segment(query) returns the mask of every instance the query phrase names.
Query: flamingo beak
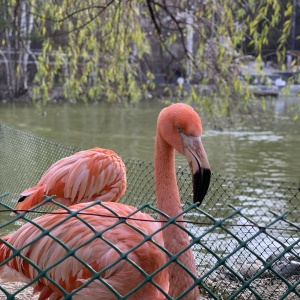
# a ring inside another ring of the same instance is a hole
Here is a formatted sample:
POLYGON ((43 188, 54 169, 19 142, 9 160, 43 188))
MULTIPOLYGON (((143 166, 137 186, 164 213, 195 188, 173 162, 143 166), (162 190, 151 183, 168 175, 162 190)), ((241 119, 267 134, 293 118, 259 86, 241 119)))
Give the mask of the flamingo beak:
POLYGON ((201 204, 208 190, 211 176, 211 172, 208 160, 203 146, 200 137, 192 137, 184 136, 184 154, 187 160, 192 173, 193 179, 193 202, 195 203, 199 202, 199 206, 201 204))

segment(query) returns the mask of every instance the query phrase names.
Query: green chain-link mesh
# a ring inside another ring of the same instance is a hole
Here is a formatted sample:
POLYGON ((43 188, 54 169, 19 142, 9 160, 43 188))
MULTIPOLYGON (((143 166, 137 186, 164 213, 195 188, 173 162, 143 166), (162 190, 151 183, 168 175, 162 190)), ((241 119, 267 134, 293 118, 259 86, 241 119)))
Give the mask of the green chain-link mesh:
MULTIPOLYGON (((178 167, 177 172, 178 183, 184 210, 183 214, 186 221, 186 230, 189 234, 199 276, 194 278, 194 285, 177 299, 181 299, 190 290, 199 285, 202 299, 300 299, 300 212, 299 208, 300 188, 295 184, 287 183, 263 182, 250 178, 236 179, 213 176, 210 188, 203 204, 200 208, 187 203, 191 198, 191 180, 189 171, 184 167, 178 167)), ((21 191, 35 184, 49 166, 59 159, 72 154, 81 149, 65 146, 0 124, 0 195, 0 210, 1 214, 0 229, 1 236, 18 229, 25 221, 30 222, 35 226, 34 218, 43 214, 49 209, 38 207, 31 212, 11 216, 10 211, 15 205, 21 191)), ((153 174, 153 165, 139 161, 125 160, 127 170, 128 188, 120 202, 138 207, 137 210, 149 213, 157 220, 160 213, 156 207, 153 174)), ((20 256, 38 270, 38 276, 28 284, 24 284, 14 292, 8 292, 5 287, 0 286, 0 299, 23 299, 17 296, 31 284, 43 276, 64 293, 64 299, 71 299, 75 292, 95 280, 99 280, 112 289, 100 276, 105 270, 96 272, 75 254, 76 249, 67 249, 67 256, 76 257, 92 274, 91 279, 72 293, 68 293, 49 277, 48 272, 53 266, 43 270, 22 254, 22 249, 13 249, 13 256, 20 256)), ((144 281, 128 294, 121 296, 115 291, 116 299, 125 299, 146 282, 151 282, 165 294, 166 299, 171 299, 152 279, 159 270, 152 274, 144 274, 144 281)), ((180 254, 173 256, 160 246, 156 245, 169 255, 169 260, 166 266, 172 262, 180 264, 177 258, 180 254)), ((65 219, 77 218, 89 226, 81 217, 80 212, 68 214, 65 219)), ((52 230, 41 228, 41 236, 49 235, 52 230)), ((171 218, 162 227, 172 223, 181 226, 171 218)), ((120 253, 120 259, 128 259, 127 253, 120 253)), ((150 236, 144 236, 144 242, 153 241, 150 236)), ((117 219, 115 226, 127 220, 117 219)), ((100 238, 102 233, 95 233, 94 238, 100 238)), ((45 201, 56 201, 51 197, 47 197, 45 201)), ((59 244, 63 243, 51 235, 59 244)), ((103 205, 98 202, 89 205, 103 205)), ((0 241, 10 247, 6 241, 0 241)), ((0 266, 8 262, 4 260, 0 266)))

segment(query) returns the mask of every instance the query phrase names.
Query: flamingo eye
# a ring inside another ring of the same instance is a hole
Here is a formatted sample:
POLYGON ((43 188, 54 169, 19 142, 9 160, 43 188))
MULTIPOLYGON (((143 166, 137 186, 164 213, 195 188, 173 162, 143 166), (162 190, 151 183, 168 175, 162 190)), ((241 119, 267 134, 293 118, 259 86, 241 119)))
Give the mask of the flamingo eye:
POLYGON ((181 127, 182 126, 176 126, 177 131, 180 133, 184 132, 183 131, 181 127))

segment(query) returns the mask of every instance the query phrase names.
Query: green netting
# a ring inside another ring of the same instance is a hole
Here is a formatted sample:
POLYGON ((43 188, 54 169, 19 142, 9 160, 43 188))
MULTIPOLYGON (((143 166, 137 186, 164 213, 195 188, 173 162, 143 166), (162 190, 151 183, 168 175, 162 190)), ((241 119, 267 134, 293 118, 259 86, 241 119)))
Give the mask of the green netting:
MULTIPOLYGON (((186 222, 186 229, 189 234, 199 276, 194 278, 194 284, 177 299, 181 299, 192 287, 199 286, 202 299, 300 299, 300 242, 299 238, 300 226, 299 201, 300 197, 299 186, 291 183, 265 182, 250 178, 236 179, 213 175, 206 200, 200 208, 190 204, 191 196, 191 180, 189 171, 185 166, 177 168, 177 178, 184 210, 184 218, 186 222)), ((26 221, 38 227, 32 219, 46 212, 39 206, 32 212, 12 217, 8 210, 14 207, 21 191, 35 184, 47 168, 59 159, 72 154, 80 149, 65 146, 0 124, 0 194, 10 193, 1 197, 0 202, 1 215, 0 230, 1 236, 16 230, 26 221)), ((153 174, 153 165, 139 161, 125 160, 127 170, 128 188, 120 202, 136 206, 138 211, 148 212, 157 220, 160 213, 155 206, 155 196, 153 174)), ((100 275, 106 270, 96 271, 76 255, 76 249, 67 248, 63 242, 51 235, 51 229, 41 229, 41 236, 50 236, 63 247, 66 247, 66 255, 78 261, 92 273, 90 281, 69 294, 53 280, 48 276, 53 265, 43 269, 22 254, 24 249, 13 249, 13 256, 20 256, 36 269, 35 281, 42 277, 51 282, 61 290, 65 299, 72 299, 72 295, 92 281, 97 280, 110 287, 100 275)), ((16 287, 0 286, 0 299, 21 299, 30 284, 20 284, 16 287)), ((163 293, 167 299, 172 299, 156 284, 154 277, 158 271, 152 274, 143 273, 144 279, 136 289, 147 282, 157 286, 163 293)), ((68 218, 75 218, 90 227, 80 212, 66 214, 63 222, 67 222, 68 218)), ((185 268, 177 259, 156 243, 156 246, 169 255, 169 264, 175 262, 185 268)), ((139 268, 128 258, 128 254, 117 250, 120 256, 119 260, 126 260, 135 267, 139 268)), ((95 231, 92 239, 84 242, 80 247, 97 239, 103 240, 101 233, 95 231)), ((122 296, 115 291, 116 299, 127 299, 135 290, 122 296)), ((130 226, 126 219, 117 217, 115 226, 125 223, 130 226)), ((148 242, 155 243, 151 236, 144 236, 142 244, 148 242)), ((167 219, 166 227, 172 224, 181 225, 173 219, 167 219)), ((50 197, 44 201, 56 201, 50 197)), ((98 202, 89 205, 104 205, 98 202)), ((0 262, 0 267, 8 262, 0 262)), ((61 264, 58 260, 54 265, 61 264)))

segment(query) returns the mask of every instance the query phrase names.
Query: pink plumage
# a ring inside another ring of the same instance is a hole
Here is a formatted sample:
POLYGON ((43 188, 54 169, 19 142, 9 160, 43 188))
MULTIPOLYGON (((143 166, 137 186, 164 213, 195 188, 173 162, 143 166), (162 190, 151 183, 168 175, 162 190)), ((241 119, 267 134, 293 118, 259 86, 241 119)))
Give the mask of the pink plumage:
MULTIPOLYGON (((0 260, 3 264, 0 268, 0 278, 4 281, 16 280, 29 282, 39 274, 38 270, 18 255, 13 255, 12 247, 22 249, 22 254, 31 260, 42 270, 47 270, 47 275, 69 293, 82 285, 82 289, 76 292, 72 299, 117 299, 116 294, 105 284, 108 284, 120 294, 124 296, 138 286, 146 279, 144 274, 153 275, 152 280, 140 286, 137 291, 126 298, 130 300, 145 300, 166 299, 165 293, 176 299, 183 293, 187 294, 180 299, 189 300, 196 300, 199 292, 194 279, 197 276, 193 253, 190 246, 189 238, 182 222, 179 226, 172 224, 162 230, 159 223, 167 219, 160 215, 160 221, 154 221, 150 215, 136 211, 134 207, 112 202, 105 202, 92 206, 85 203, 77 204, 70 207, 71 211, 83 210, 79 217, 71 217, 62 209, 40 217, 26 224, 14 233, 3 238, 0 248, 0 260), (168 263, 168 256, 158 245, 164 246, 169 253, 175 255, 184 250, 176 259, 180 264, 176 262, 168 263), (96 270, 101 278, 91 279, 92 273, 90 269, 96 270), (50 235, 41 231, 34 223, 50 231, 50 235), (72 256, 66 257, 67 253, 66 248, 73 250, 72 256), (150 240, 144 241, 145 236, 154 235, 150 240), (82 259, 85 263, 81 263, 76 257, 82 259), (134 220, 126 219, 130 215, 134 220), (125 259, 124 255, 132 261, 125 259)), ((175 171, 175 149, 187 158, 193 177, 194 202, 201 203, 208 189, 210 178, 210 167, 201 140, 202 127, 200 118, 190 106, 183 104, 174 104, 164 109, 158 117, 155 147, 155 182, 157 206, 164 214, 174 217, 182 213, 175 171)), ((40 292, 39 299, 60 299, 64 293, 43 276, 34 282, 34 292, 40 292)), ((176 221, 183 221, 183 217, 179 216, 176 221)))
MULTIPOLYGON (((120 257, 119 252, 125 253, 129 251, 128 258, 150 275, 166 262, 166 255, 155 243, 164 246, 161 231, 154 235, 153 242, 146 242, 133 251, 133 248, 144 240, 144 235, 149 235, 159 230, 160 226, 159 222, 144 222, 155 220, 148 215, 137 211, 134 207, 116 203, 107 202, 86 208, 86 203, 78 204, 71 207, 72 211, 82 210, 77 217, 68 218, 68 213, 63 209, 57 210, 55 215, 49 214, 34 219, 34 223, 50 231, 51 236, 43 234, 37 226, 27 223, 14 233, 5 237, 5 241, 17 248, 25 247, 21 252, 43 270, 50 268, 47 273, 54 281, 58 283, 69 293, 87 281, 93 274, 77 258, 82 260, 97 273, 112 264, 109 269, 99 275, 121 295, 125 295, 144 279, 143 274, 131 263, 124 259, 114 265, 120 257), (67 255, 66 249, 75 250, 75 256, 70 256, 54 267, 50 267, 67 255), (130 220, 118 223, 119 217, 127 217, 130 213, 135 220, 130 220), (65 246, 57 243, 53 237, 59 239, 65 246), (35 238, 39 239, 32 243, 35 238), (115 246, 111 248, 110 243, 115 246), (97 236, 101 232, 101 236, 97 236)), ((4 266, 0 268, 1 279, 11 281, 11 270, 16 271, 18 279, 22 275, 21 281, 28 282, 38 275, 38 270, 18 256, 10 259, 13 253, 11 249, 2 244, 0 248, 0 262, 9 259, 4 266), (6 279, 6 271, 10 277, 6 279)), ((108 287, 99 280, 95 280, 92 284, 75 295, 73 299, 116 299, 108 287)), ((51 296, 51 299, 58 299, 62 296, 61 291, 45 278, 41 278, 34 285, 34 292, 41 292, 40 299, 46 299, 51 296)), ((147 284, 137 291, 132 299, 143 299, 142 295, 147 291, 152 298, 161 297, 161 293, 157 290, 153 284, 147 284)), ((166 268, 153 278, 164 290, 168 290, 168 273, 166 268)))
POLYGON ((96 199, 101 199, 101 201, 107 201, 116 202, 125 193, 127 184, 126 175, 126 168, 121 158, 113 151, 101 148, 94 148, 78 152, 73 155, 61 159, 52 165, 44 174, 36 185, 23 191, 20 199, 15 209, 18 210, 27 210, 44 201, 44 195, 55 195, 55 200, 60 203, 69 206, 74 204, 93 201, 96 199))

